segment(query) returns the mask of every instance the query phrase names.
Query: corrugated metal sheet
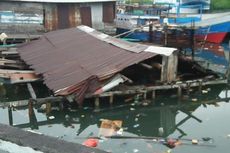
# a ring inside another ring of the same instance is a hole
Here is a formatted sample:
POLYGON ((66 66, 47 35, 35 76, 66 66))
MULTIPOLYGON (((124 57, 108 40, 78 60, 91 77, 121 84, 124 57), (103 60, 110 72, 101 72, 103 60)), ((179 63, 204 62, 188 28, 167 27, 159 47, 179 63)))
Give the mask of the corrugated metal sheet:
POLYGON ((69 14, 70 10, 69 8, 71 7, 67 4, 57 4, 58 20, 58 29, 63 29, 68 28, 70 27, 69 16, 71 16, 70 12, 69 14))
POLYGON ((91 17, 92 19, 91 14, 91 7, 89 6, 83 6, 85 7, 80 7, 81 21, 82 25, 86 25, 92 27, 92 22, 91 17))
POLYGON ((81 30, 76 28, 72 28, 70 29, 60 30, 47 33, 42 37, 38 40, 29 43, 18 48, 18 51, 23 60, 34 69, 36 73, 43 75, 45 84, 58 95, 63 95, 70 94, 74 93, 82 95, 81 91, 88 92, 88 89, 85 89, 86 86, 94 89, 98 88, 102 79, 108 78, 112 76, 127 67, 157 55, 158 54, 142 51, 144 52, 137 53, 131 52, 126 50, 104 42, 81 30))
POLYGON ((110 23, 112 23, 114 21, 115 17, 115 2, 107 2, 103 3, 103 22, 110 23))

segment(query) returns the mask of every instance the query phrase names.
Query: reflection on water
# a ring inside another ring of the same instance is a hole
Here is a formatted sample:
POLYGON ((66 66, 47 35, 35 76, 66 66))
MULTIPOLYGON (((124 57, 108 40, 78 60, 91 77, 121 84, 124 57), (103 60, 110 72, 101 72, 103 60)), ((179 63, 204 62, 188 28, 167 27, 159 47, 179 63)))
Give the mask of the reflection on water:
MULTIPOLYGON (((128 106, 122 107, 117 107, 104 109, 99 112, 95 112, 92 108, 86 107, 80 110, 67 109, 63 111, 52 111, 48 118, 44 113, 38 113, 35 108, 35 116, 29 119, 27 109, 14 110, 12 114, 13 121, 13 125, 27 130, 32 129, 37 132, 56 137, 69 141, 81 143, 89 136, 98 136, 99 128, 101 123, 100 119, 119 120, 123 121, 122 128, 124 129, 123 136, 149 136, 160 137, 187 138, 191 139, 194 138, 200 139, 203 137, 210 137, 214 139, 216 147, 210 150, 210 147, 200 147, 192 145, 182 145, 175 148, 173 152, 216 152, 223 152, 230 144, 230 139, 225 138, 230 134, 230 117, 230 104, 227 102, 220 102, 219 98, 223 98, 230 97, 230 92, 227 90, 222 90, 226 87, 215 87, 213 88, 207 88, 205 94, 193 94, 185 100, 178 102, 176 97, 165 96, 160 97, 153 103, 147 106, 137 105, 134 103, 128 106)), ((139 139, 127 139, 109 140, 101 140, 98 147, 107 150, 112 150, 112 152, 163 152, 167 151, 167 147, 158 143, 149 142, 139 139)), ((0 115, 5 117, 0 119, 1 123, 9 124, 8 117, 8 109, 0 109, 0 115)))

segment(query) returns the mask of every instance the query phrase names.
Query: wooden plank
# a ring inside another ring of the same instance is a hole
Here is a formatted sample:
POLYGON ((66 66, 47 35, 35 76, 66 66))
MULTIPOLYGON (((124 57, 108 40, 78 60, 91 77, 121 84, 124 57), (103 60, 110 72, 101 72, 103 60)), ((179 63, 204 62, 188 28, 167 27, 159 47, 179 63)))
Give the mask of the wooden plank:
MULTIPOLYGON (((212 81, 206 81, 202 79, 197 79, 199 80, 192 80, 183 82, 179 82, 176 84, 170 85, 152 86, 147 86, 149 87, 143 86, 132 86, 127 88, 127 90, 121 91, 115 91, 107 92, 97 95, 100 97, 107 97, 113 95, 126 95, 131 94, 144 93, 144 91, 162 90, 175 89, 179 87, 180 86, 182 88, 186 88, 188 84, 189 83, 190 83, 190 87, 195 87, 199 86, 199 85, 201 81, 203 86, 209 85, 226 84, 227 84, 227 79, 220 79, 212 81)), ((96 96, 92 95, 89 94, 85 96, 87 98, 94 97, 96 96)))
MULTIPOLYGON (((63 101, 63 97, 59 97, 61 96, 57 97, 53 97, 39 98, 33 100, 35 101, 33 101, 35 105, 40 105, 45 104, 48 100, 51 103, 58 103, 63 101)), ((0 107, 7 107, 11 106, 16 107, 27 107, 28 105, 28 100, 19 100, 19 101, 3 102, 0 103, 0 107)))
POLYGON ((32 83, 27 83, 27 87, 29 91, 31 96, 33 99, 37 99, 37 97, 33 88, 31 84, 32 83))

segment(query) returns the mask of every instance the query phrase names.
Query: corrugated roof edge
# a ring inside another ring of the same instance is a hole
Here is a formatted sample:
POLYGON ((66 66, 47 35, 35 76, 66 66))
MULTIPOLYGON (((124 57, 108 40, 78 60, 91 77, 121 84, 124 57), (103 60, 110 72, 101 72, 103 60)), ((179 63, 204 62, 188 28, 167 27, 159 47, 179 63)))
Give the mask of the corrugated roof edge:
POLYGON ((125 50, 137 53, 143 52, 149 52, 157 54, 166 56, 170 56, 173 52, 177 50, 176 48, 163 47, 147 45, 135 43, 130 42, 115 38, 106 34, 99 32, 94 29, 84 25, 79 25, 81 26, 77 26, 78 29, 85 32, 98 39, 105 42, 113 45, 122 49, 126 49, 125 50))

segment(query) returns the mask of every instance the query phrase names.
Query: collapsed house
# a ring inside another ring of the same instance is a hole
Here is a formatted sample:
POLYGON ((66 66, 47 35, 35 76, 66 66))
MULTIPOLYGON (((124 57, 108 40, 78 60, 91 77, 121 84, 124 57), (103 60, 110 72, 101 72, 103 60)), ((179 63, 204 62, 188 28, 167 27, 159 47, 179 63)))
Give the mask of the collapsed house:
MULTIPOLYGON (((55 95, 66 96, 70 96, 81 105, 84 99, 90 97, 109 96, 113 95, 132 94, 139 92, 143 92, 154 91, 158 89, 167 89, 180 87, 175 81, 185 81, 191 78, 189 85, 190 86, 194 86, 199 84, 206 83, 200 78, 204 78, 207 81, 215 79, 217 75, 209 71, 203 69, 198 65, 187 58, 179 57, 177 49, 173 48, 159 47, 133 43, 121 40, 99 32, 87 26, 78 26, 77 28, 73 28, 50 32, 45 34, 40 39, 20 46, 17 51, 18 51, 22 59, 35 71, 37 75, 41 75, 44 82, 49 89, 53 91, 55 95), (195 79, 201 79, 198 81, 191 81, 195 79)), ((188 83, 181 84, 182 87, 188 83)))

